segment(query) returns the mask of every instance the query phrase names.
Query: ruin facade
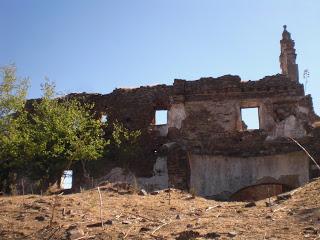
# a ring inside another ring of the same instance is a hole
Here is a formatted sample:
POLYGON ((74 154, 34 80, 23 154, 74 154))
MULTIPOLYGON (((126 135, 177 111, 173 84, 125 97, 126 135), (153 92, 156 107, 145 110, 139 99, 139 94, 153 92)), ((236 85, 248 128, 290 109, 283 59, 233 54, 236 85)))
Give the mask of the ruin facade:
MULTIPOLYGON (((320 118, 314 113, 311 95, 305 95, 303 84, 299 83, 298 67, 296 60, 295 44, 285 26, 280 43, 281 47, 280 64, 283 73, 265 77, 256 81, 242 81, 239 76, 226 75, 216 78, 208 77, 193 81, 175 79, 173 85, 146 86, 130 89, 115 89, 111 94, 71 94, 67 97, 83 98, 88 102, 95 103, 95 110, 99 118, 105 115, 109 124, 115 121, 122 122, 129 130, 141 130, 141 140, 144 154, 144 158, 133 159, 129 174, 115 165, 109 166, 107 159, 99 161, 105 162, 105 170, 98 176, 92 176, 102 180, 118 180, 131 181, 135 177, 140 185, 148 189, 159 189, 169 187, 191 190, 202 196, 218 199, 258 199, 264 196, 266 192, 279 193, 302 185, 308 182, 310 178, 315 176, 313 164, 305 153, 290 138, 300 141, 315 155, 319 156, 319 131, 314 124, 320 118), (243 121, 241 111, 247 108, 258 108, 259 129, 247 129, 243 121), (156 125, 155 115, 158 110, 167 110, 167 124, 156 125)), ((80 168, 74 167, 73 187, 76 191, 82 183, 80 168)))

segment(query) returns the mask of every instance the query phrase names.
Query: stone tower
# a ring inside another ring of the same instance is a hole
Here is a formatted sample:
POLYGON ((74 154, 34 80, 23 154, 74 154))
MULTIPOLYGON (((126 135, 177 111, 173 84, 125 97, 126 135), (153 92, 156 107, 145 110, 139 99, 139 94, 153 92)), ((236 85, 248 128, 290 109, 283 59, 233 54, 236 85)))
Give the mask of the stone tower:
POLYGON ((292 81, 299 82, 299 79, 298 64, 296 64, 296 52, 295 47, 294 49, 295 44, 294 40, 291 39, 291 34, 286 30, 287 26, 283 25, 284 29, 282 34, 282 38, 280 41, 281 49, 281 53, 279 58, 280 62, 280 66, 282 71, 282 74, 287 75, 292 81))

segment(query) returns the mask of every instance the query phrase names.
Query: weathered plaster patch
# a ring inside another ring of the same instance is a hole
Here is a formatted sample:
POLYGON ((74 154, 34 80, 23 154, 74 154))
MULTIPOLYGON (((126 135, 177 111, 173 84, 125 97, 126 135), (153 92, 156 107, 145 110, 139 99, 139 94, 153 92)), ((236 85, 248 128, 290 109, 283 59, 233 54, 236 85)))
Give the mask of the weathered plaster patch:
POLYGON ((182 125, 182 121, 186 118, 186 114, 184 104, 180 103, 178 104, 173 104, 170 109, 168 115, 168 127, 174 127, 178 129, 180 129, 182 125))
POLYGON ((132 172, 126 172, 124 169, 120 168, 114 168, 105 176, 103 178, 104 181, 115 182, 124 182, 132 184, 137 183, 139 187, 146 189, 151 191, 152 190, 164 189, 168 187, 168 178, 167 161, 166 157, 158 157, 155 164, 154 163, 153 174, 154 174, 151 178, 147 178, 139 177, 141 178, 136 178, 132 172))
POLYGON ((306 131, 304 127, 302 122, 298 120, 295 116, 291 115, 276 125, 276 128, 275 126, 273 137, 289 137, 298 138, 302 137, 306 135, 306 131))
POLYGON ((155 125, 154 128, 156 131, 159 131, 159 135, 164 137, 167 136, 168 132, 168 126, 167 124, 163 124, 161 125, 155 125))
POLYGON ((301 152, 292 153, 269 156, 250 157, 246 158, 236 157, 201 155, 190 154, 191 186, 199 195, 212 197, 227 198, 233 193, 245 187, 261 183, 261 179, 276 179, 279 183, 288 184, 295 184, 291 187, 296 187, 307 183, 309 179, 309 161, 307 156, 301 152), (298 176, 288 182, 288 177, 284 176, 298 176))
POLYGON ((309 114, 309 112, 310 112, 308 108, 301 106, 297 106, 298 111, 305 114, 309 114))

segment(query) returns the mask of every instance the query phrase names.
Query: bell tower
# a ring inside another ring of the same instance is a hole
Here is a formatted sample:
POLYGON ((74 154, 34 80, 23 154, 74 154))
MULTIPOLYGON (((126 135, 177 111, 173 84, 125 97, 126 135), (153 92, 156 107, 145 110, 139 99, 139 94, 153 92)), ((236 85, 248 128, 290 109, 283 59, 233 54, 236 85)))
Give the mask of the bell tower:
POLYGON ((297 56, 295 48, 294 49, 295 44, 294 40, 291 39, 291 34, 287 31, 287 27, 285 24, 283 27, 284 29, 282 34, 282 38, 280 41, 281 49, 281 53, 279 58, 280 62, 280 66, 282 71, 282 74, 287 75, 292 81, 299 82, 299 77, 298 64, 296 64, 296 56, 297 56))

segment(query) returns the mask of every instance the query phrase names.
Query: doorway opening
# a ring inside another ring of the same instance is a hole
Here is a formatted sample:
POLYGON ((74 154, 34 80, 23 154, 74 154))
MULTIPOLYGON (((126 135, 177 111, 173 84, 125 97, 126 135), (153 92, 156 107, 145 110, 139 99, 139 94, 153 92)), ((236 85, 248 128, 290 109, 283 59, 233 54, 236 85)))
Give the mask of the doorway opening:
POLYGON ((62 189, 71 189, 72 187, 72 179, 73 171, 71 170, 65 170, 63 173, 62 177, 61 178, 61 183, 60 185, 62 189))

